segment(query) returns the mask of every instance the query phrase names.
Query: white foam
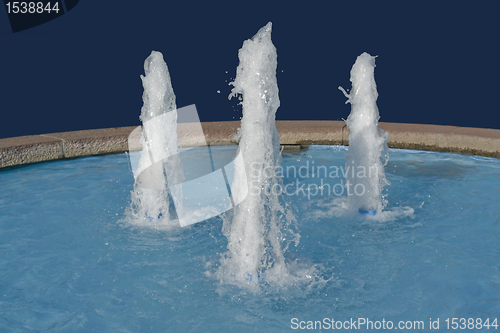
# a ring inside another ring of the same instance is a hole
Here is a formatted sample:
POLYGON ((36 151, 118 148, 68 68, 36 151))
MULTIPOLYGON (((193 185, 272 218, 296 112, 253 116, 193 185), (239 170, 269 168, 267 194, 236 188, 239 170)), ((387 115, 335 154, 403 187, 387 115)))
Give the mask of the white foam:
POLYGON ((337 197, 332 200, 329 198, 323 198, 309 201, 303 208, 308 211, 308 216, 313 219, 327 219, 333 217, 347 219, 359 223, 382 222, 389 222, 408 217, 413 217, 414 213, 414 209, 408 206, 400 207, 394 207, 384 208, 384 210, 374 215, 364 214, 360 214, 358 210, 349 209, 347 197, 337 197))

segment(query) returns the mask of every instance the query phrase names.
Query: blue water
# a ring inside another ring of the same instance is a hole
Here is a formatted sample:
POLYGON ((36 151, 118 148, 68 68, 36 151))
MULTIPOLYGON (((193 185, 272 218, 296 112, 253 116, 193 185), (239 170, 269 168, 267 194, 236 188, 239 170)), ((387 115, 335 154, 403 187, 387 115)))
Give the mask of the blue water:
MULTIPOLYGON (((446 331, 446 319, 458 318, 493 321, 500 313, 500 160, 455 154, 398 150, 391 150, 386 175, 391 184, 385 191, 388 202, 387 211, 410 206, 414 214, 401 214, 382 222, 359 216, 353 217, 332 211, 332 202, 343 199, 332 193, 314 194, 314 188, 286 197, 297 217, 301 238, 298 247, 291 244, 287 259, 316 267, 324 283, 315 281, 279 289, 264 285, 260 292, 254 293, 243 288, 221 285, 213 276, 227 242, 221 231, 222 221, 216 218, 184 228, 166 231, 131 226, 124 222, 124 213, 129 204, 134 181, 126 154, 82 158, 7 169, 0 172, 0 332, 284 332, 307 326, 307 321, 321 321, 323 332, 331 330, 323 322, 369 319, 374 322, 391 321, 394 326, 422 321, 424 326, 411 331, 430 331, 430 321, 440 320, 439 331, 446 331)), ((283 166, 322 165, 344 167, 345 148, 329 146, 283 154, 283 166)), ((321 177, 302 177, 299 184, 321 184, 321 177)), ((342 182, 342 178, 328 177, 322 180, 332 185, 342 182)), ((296 183, 294 176, 285 174, 283 185, 296 183)), ((234 153, 234 147, 224 147, 221 152, 230 155, 234 153)), ((471 331, 498 331, 495 327, 476 329, 471 331)))

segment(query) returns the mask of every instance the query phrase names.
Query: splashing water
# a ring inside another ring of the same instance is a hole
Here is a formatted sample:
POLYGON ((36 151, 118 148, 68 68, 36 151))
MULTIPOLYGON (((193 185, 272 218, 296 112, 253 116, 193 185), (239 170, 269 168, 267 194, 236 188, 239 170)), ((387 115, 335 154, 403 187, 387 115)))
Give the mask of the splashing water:
MULTIPOLYGON (((132 203, 130 208, 131 222, 135 224, 151 226, 158 228, 168 228, 178 225, 173 207, 167 180, 171 180, 179 178, 180 169, 179 162, 175 157, 177 152, 177 116, 175 96, 171 83, 170 75, 166 64, 160 52, 152 51, 151 55, 146 59, 144 64, 145 76, 141 76, 144 89, 143 98, 144 103, 141 112, 140 118, 143 124, 143 129, 140 142, 143 146, 137 168, 141 175, 137 177, 132 194, 132 203), (172 158, 163 159, 168 156, 172 158)), ((177 192, 175 197, 181 197, 177 192)))
POLYGON ((358 210, 362 213, 373 215, 380 213, 387 203, 382 194, 383 187, 389 184, 385 176, 384 167, 388 161, 388 150, 387 146, 388 134, 378 128, 379 113, 376 103, 378 95, 374 77, 375 57, 363 52, 357 59, 351 70, 352 89, 348 95, 342 87, 338 87, 348 99, 347 103, 351 103, 351 112, 346 122, 350 130, 349 139, 349 149, 346 158, 346 184, 348 195, 347 205, 349 210, 358 210))
POLYGON ((300 236, 291 230, 291 224, 295 222, 294 216, 273 189, 281 180, 273 171, 281 164, 280 141, 275 124, 275 114, 280 104, 276 77, 277 59, 276 49, 271 40, 271 21, 250 40, 246 40, 239 52, 240 62, 230 98, 239 94, 243 95, 242 107, 243 111, 239 149, 243 157, 243 162, 235 165, 235 177, 232 186, 234 196, 238 197, 240 191, 248 185, 248 194, 244 201, 232 211, 232 215, 224 218, 223 232, 228 239, 228 251, 223 255, 217 275, 221 281, 239 285, 264 280, 269 283, 281 284, 289 273, 285 262, 284 253, 293 240, 297 246, 300 236))

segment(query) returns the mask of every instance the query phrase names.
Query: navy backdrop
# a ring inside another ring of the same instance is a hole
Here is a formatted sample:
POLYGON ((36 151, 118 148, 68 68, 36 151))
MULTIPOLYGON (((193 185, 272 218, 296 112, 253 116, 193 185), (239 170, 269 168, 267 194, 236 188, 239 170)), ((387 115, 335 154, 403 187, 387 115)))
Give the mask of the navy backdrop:
POLYGON ((206 1, 110 1, 82 0, 70 11, 50 22, 13 34, 6 10, 0 10, 1 66, 0 137, 6 137, 85 129, 138 125, 143 91, 140 78, 145 58, 154 50, 162 52, 170 71, 178 107, 196 103, 201 121, 227 121, 241 118, 241 110, 237 99, 227 100, 231 89, 228 84, 234 78, 238 61, 238 51, 244 40, 250 38, 269 21, 273 22, 273 40, 278 52, 278 80, 281 104, 277 114, 278 120, 339 120, 348 116, 350 108, 338 87, 350 88, 350 70, 357 56, 364 52, 377 55, 375 75, 379 93, 378 105, 382 122, 427 123, 500 129, 499 114, 500 69, 498 63, 499 1, 354 1, 297 2, 281 1, 222 2, 206 1))

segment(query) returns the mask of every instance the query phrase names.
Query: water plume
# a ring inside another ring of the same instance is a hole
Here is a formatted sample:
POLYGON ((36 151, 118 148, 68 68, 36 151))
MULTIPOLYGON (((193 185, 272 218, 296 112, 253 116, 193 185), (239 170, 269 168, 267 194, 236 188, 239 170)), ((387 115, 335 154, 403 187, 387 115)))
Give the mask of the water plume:
MULTIPOLYGON (((177 122, 176 99, 172 86, 168 68, 160 52, 152 51, 151 55, 146 59, 144 65, 145 75, 141 77, 144 89, 143 98, 144 103, 141 112, 140 118, 143 124, 140 142, 143 146, 135 173, 136 180, 132 194, 132 203, 130 209, 131 220, 132 224, 151 226, 157 228, 169 228, 178 225, 170 191, 168 187, 168 179, 173 180, 179 178, 180 167, 179 162, 175 157, 177 153, 177 122)), ((175 197, 180 197, 177 192, 175 197)))
POLYGON ((387 203, 382 194, 383 187, 389 184, 385 176, 384 167, 388 160, 388 150, 387 146, 388 134, 378 128, 379 113, 376 102, 378 94, 374 77, 375 57, 365 52, 358 57, 351 71, 352 88, 349 94, 339 87, 348 99, 347 103, 351 103, 351 112, 346 121, 350 131, 349 138, 349 149, 346 158, 346 170, 351 170, 346 177, 346 185, 348 193, 348 209, 355 210, 365 214, 374 215, 381 212, 387 203))
POLYGON ((228 240, 228 251, 223 255, 220 268, 217 274, 222 281, 237 284, 250 284, 260 281, 279 284, 289 275, 284 256, 290 242, 294 241, 298 244, 299 236, 291 230, 291 224, 295 222, 294 216, 280 198, 271 190, 282 180, 273 172, 265 172, 265 170, 273 170, 281 164, 280 139, 275 124, 275 114, 280 104, 276 74, 277 62, 277 53, 271 39, 272 26, 270 22, 260 29, 254 37, 245 41, 239 52, 240 62, 230 98, 239 94, 243 96, 242 103, 243 117, 241 123, 241 139, 239 143, 239 150, 243 157, 242 162, 235 165, 235 176, 232 186, 233 196, 237 197, 248 185, 248 194, 244 201, 234 208, 232 213, 225 217, 223 231, 228 240))

